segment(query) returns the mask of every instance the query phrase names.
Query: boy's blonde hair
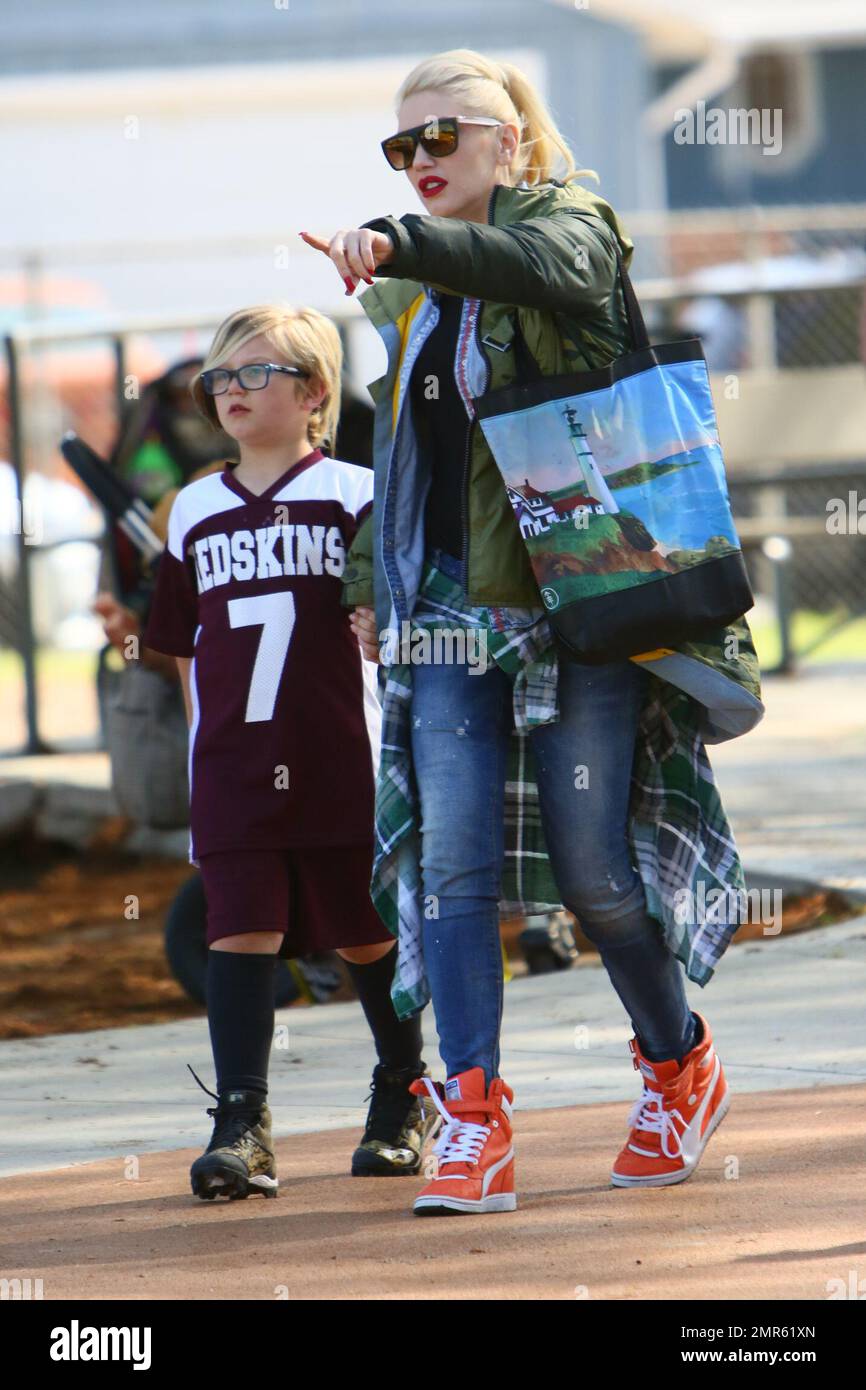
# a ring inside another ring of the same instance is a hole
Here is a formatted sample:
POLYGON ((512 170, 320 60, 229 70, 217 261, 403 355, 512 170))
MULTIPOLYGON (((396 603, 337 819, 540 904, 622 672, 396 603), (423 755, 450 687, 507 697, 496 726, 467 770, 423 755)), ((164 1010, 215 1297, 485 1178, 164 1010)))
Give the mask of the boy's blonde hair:
POLYGON ((271 304, 236 310, 219 325, 201 371, 192 380, 190 390, 199 409, 216 428, 220 427, 214 398, 204 391, 201 381, 201 372, 223 365, 244 343, 263 334, 287 363, 310 371, 311 378, 294 378, 296 397, 300 401, 308 395, 314 378, 326 387, 326 393, 320 405, 311 412, 307 431, 310 444, 315 447, 325 444, 333 448, 340 412, 343 351, 339 331, 331 320, 313 308, 271 304))
POLYGON ((565 183, 580 176, 599 177, 594 170, 576 168, 573 155, 543 99, 525 73, 513 64, 492 60, 471 49, 454 49, 434 55, 416 65, 399 87, 395 105, 398 113, 404 100, 418 92, 433 89, 454 96, 455 114, 492 116, 504 122, 514 121, 521 129, 521 139, 510 170, 515 184, 524 180, 531 186, 545 183, 555 176, 565 183), (562 175, 553 175, 557 159, 565 167, 562 175))

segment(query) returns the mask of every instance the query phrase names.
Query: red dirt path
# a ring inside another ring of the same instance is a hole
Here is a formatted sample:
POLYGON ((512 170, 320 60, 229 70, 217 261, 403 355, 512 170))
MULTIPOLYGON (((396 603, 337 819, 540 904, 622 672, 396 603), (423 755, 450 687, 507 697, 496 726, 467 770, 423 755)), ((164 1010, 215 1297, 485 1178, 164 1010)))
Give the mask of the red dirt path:
POLYGON ((582 1295, 591 1299, 827 1299, 829 1280, 866 1279, 863 1160, 866 1149, 866 1085, 738 1095, 694 1176, 681 1186, 653 1191, 620 1191, 607 1186, 607 1171, 623 1136, 627 1106, 614 1104, 519 1113, 516 1128, 519 1207, 513 1214, 419 1220, 409 1213, 416 1179, 355 1180, 345 1174, 357 1130, 297 1136, 277 1141, 280 1198, 207 1205, 192 1198, 187 1185, 192 1149, 141 1156, 139 1180, 125 1179, 123 1158, 0 1181, 0 1271, 6 1277, 42 1278, 44 1299, 274 1299, 282 1288, 291 1299, 447 1299, 572 1300, 582 1295), (726 1177, 734 1159, 740 1176, 726 1177))

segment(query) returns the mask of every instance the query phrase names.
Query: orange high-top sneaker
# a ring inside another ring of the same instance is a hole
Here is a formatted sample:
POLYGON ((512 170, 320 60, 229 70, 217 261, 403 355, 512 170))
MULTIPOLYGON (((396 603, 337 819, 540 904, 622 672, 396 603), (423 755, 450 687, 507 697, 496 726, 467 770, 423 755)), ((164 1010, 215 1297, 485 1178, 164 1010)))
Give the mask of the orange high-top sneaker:
POLYGON ((635 1067, 643 1075, 643 1092, 629 1115, 630 1133, 614 1164, 611 1174, 612 1185, 624 1187, 669 1185, 683 1181, 694 1171, 711 1136, 722 1120, 729 1106, 729 1093, 721 1063, 714 1050, 709 1024, 697 1013, 699 1040, 684 1058, 680 1067, 676 1060, 650 1061, 643 1056, 637 1038, 629 1040, 635 1067))
POLYGON ((517 1203, 514 1188, 514 1157, 512 1143, 512 1091, 501 1078, 494 1078, 486 1095, 483 1068, 477 1067, 449 1078, 444 1087, 423 1075, 409 1087, 414 1094, 430 1096, 443 1118, 443 1129, 433 1151, 438 1160, 438 1173, 421 1191, 413 1204, 417 1215, 515 1210, 517 1203))

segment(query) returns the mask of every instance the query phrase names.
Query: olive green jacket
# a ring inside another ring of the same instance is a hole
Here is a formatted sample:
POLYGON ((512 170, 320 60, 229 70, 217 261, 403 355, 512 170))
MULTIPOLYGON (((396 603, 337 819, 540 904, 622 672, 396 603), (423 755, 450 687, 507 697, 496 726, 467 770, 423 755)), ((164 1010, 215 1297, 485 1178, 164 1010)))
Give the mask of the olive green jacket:
MULTIPOLYGON (((596 368, 622 355, 630 346, 625 309, 611 237, 617 235, 626 267, 634 250, 607 201, 579 186, 550 183, 534 188, 496 185, 490 199, 488 225, 426 215, 378 218, 363 225, 388 233, 396 247, 392 262, 377 269, 377 283, 359 299, 364 310, 385 341, 389 356, 386 372, 368 387, 376 403, 375 468, 379 504, 350 551, 345 603, 373 604, 373 586, 387 577, 374 563, 374 542, 388 539, 384 501, 398 418, 401 434, 412 429, 410 407, 405 406, 400 377, 425 298, 425 288, 481 301, 477 319, 465 335, 464 349, 474 356, 474 395, 511 383, 516 375, 511 345, 516 310, 527 345, 545 375, 596 368)), ((464 504, 468 599, 473 603, 540 605, 539 592, 501 476, 479 427, 470 425, 464 504)), ((419 490, 428 482, 420 467, 415 481, 419 490)))
MULTIPOLYGON (((377 218, 363 225, 388 233, 395 245, 393 261, 378 268, 376 281, 359 303, 381 335, 388 354, 387 371, 368 387, 375 401, 373 509, 351 545, 343 578, 345 606, 375 606, 378 631, 412 617, 423 562, 423 504, 431 478, 416 442, 407 383, 420 346, 438 316, 437 293, 455 293, 465 298, 455 362, 457 384, 472 416, 471 398, 512 383, 516 375, 512 342, 516 315, 526 342, 544 375, 592 370, 621 356, 632 347, 613 240, 617 236, 626 269, 634 249, 608 202, 583 187, 552 182, 536 187, 496 185, 490 197, 487 224, 423 215, 377 218)), ((474 417, 470 422, 464 478, 464 586, 469 604, 544 608, 502 477, 474 417)), ((656 676, 693 696, 703 706, 702 737, 709 743, 746 733, 762 716, 759 668, 748 624, 744 618, 700 641, 636 656, 656 676)))

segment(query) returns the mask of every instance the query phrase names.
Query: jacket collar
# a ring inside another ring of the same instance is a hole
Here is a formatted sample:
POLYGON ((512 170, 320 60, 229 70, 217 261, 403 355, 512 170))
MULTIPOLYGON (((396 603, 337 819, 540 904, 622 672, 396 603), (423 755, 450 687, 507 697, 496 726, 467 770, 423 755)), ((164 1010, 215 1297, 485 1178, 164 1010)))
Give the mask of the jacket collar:
MULTIPOLYGON (((553 180, 541 185, 496 185, 491 195, 488 219, 490 225, 503 226, 528 219, 546 216, 563 208, 569 208, 584 215, 602 217, 618 237, 627 269, 633 253, 633 242, 625 233, 614 210, 605 199, 576 183, 566 185, 553 180)), ((398 324, 400 319, 425 290, 424 284, 414 280, 383 277, 361 295, 358 301, 372 324, 379 330, 388 323, 398 324)))

